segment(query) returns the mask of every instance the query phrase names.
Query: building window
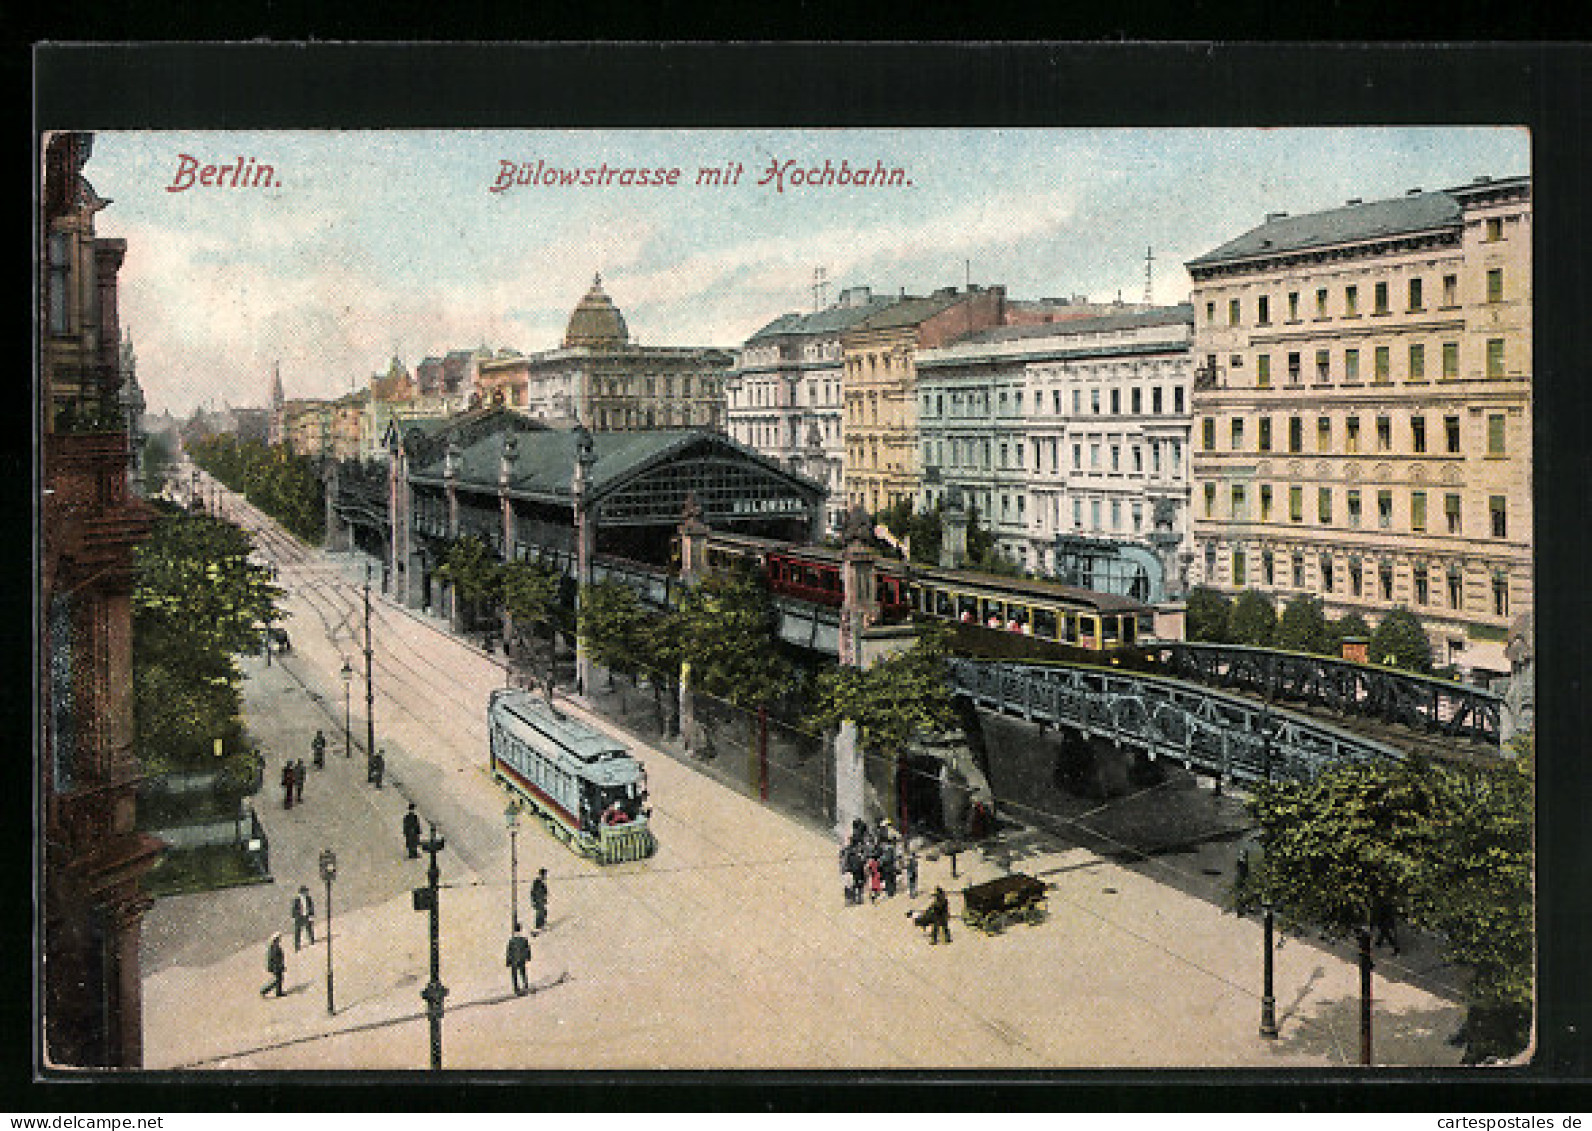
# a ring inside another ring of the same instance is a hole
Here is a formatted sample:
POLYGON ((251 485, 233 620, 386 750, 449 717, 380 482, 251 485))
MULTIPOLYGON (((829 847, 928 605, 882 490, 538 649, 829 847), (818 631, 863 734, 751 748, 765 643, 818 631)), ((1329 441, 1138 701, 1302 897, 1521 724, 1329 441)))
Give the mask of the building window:
POLYGON ((1181 415, 1184 413, 1184 388, 1180 385, 1173 387, 1173 415, 1181 415))
POLYGON ((1418 343, 1412 343, 1408 348, 1409 374, 1410 381, 1419 381, 1425 379, 1424 344, 1418 343))
POLYGON ((1316 352, 1316 381, 1323 384, 1330 382, 1330 356, 1329 351, 1323 349, 1316 352))
POLYGON ((1359 418, 1352 416, 1345 419, 1345 453, 1354 454, 1358 453, 1359 435, 1359 418))
POLYGON ((1305 584, 1305 567, 1304 554, 1295 551, 1291 556, 1292 585, 1297 588, 1303 588, 1305 584))
POLYGON ((1207 417, 1202 420, 1202 429, 1203 451, 1213 451, 1215 447, 1216 424, 1214 418, 1207 417))
POLYGON ((1388 285, 1385 281, 1374 283, 1374 314, 1385 314, 1389 312, 1388 298, 1389 292, 1388 285))
POLYGON ((1121 411, 1121 391, 1118 387, 1110 389, 1110 410, 1112 415, 1120 415, 1121 411))
POLYGON ((1411 527, 1412 531, 1423 532, 1426 528, 1426 493, 1422 491, 1411 491, 1411 527))
POLYGON ((1073 503, 1073 523, 1075 528, 1081 529, 1083 525, 1083 510, 1082 508, 1083 500, 1074 498, 1073 503))
POLYGON ((1262 522, 1270 522, 1272 509, 1272 488, 1270 484, 1260 485, 1259 492, 1260 518, 1262 522))
POLYGON ((1110 506, 1111 522, 1111 530, 1116 531, 1121 529, 1121 500, 1113 499, 1110 506))
POLYGON ((1163 404, 1162 389, 1159 385, 1151 388, 1151 410, 1152 414, 1157 415, 1161 414, 1163 410, 1163 404))
POLYGON ((1091 389, 1091 410, 1093 414, 1098 415, 1101 411, 1101 390, 1097 387, 1091 389))
POLYGON ((1485 222, 1485 237, 1488 242, 1496 242, 1502 239, 1502 228, 1503 222, 1501 218, 1488 218, 1485 222))
POLYGON ((1390 529, 1392 525, 1393 503, 1391 490, 1383 489, 1377 492, 1378 518, 1378 526, 1382 529, 1390 529))
POLYGON ((1447 530, 1449 534, 1457 534, 1462 533, 1461 496, 1456 493, 1445 494, 1444 502, 1447 530))
POLYGON ((1244 418, 1240 416, 1232 418, 1230 430, 1231 450, 1236 451, 1242 451, 1244 440, 1244 418))
POLYGON ((1118 472, 1120 469, 1120 445, 1114 444, 1110 446, 1110 468, 1112 472, 1118 472))
POLYGON ((1205 517, 1210 518, 1214 517, 1214 509, 1216 493, 1216 484, 1207 482, 1204 486, 1204 497, 1205 517))
POLYGON ((1319 559, 1319 565, 1321 581, 1321 587, 1326 594, 1334 592, 1335 574, 1335 565, 1334 560, 1330 554, 1322 553, 1319 559))
POLYGON ((1303 486, 1293 485, 1289 489, 1290 520, 1297 523, 1303 521, 1303 486))
POLYGON ((1412 312, 1421 311, 1423 307, 1423 284, 1422 279, 1417 277, 1409 279, 1408 286, 1408 310, 1412 312))
POLYGON ((1233 326, 1239 325, 1240 320, 1240 300, 1235 298, 1229 301, 1228 312, 1228 325, 1233 326))
POLYGON ((1143 470, 1143 455, 1142 448, 1136 444, 1131 447, 1131 452, 1133 464, 1133 470, 1135 474, 1142 474, 1143 470))
POLYGON ((1411 417, 1411 436, 1412 452, 1416 454, 1424 454, 1426 450, 1426 436, 1425 421, 1423 416, 1416 415, 1411 417))
POLYGON ((1458 565, 1450 565, 1447 572, 1448 607, 1457 611, 1463 608, 1463 575, 1458 565))
POLYGON ((1101 444, 1093 442, 1090 446, 1090 465, 1091 469, 1100 469, 1101 444))
POLYGON ((1302 378, 1301 369, 1301 355, 1297 352, 1290 352, 1287 359, 1288 371, 1288 377, 1290 384, 1299 384, 1302 378))
POLYGON ((1298 292, 1289 292, 1287 297, 1288 311, 1288 319, 1291 321, 1299 321, 1299 296, 1298 292))
POLYGON ((1412 573, 1414 590, 1414 602, 1419 605, 1429 604, 1428 570, 1425 564, 1418 564, 1413 567, 1412 573))
POLYGON ((1234 549, 1232 556, 1232 581, 1234 586, 1243 586, 1246 582, 1245 570, 1246 562, 1244 551, 1240 549, 1234 549))
POLYGON ((1494 573, 1492 581, 1494 616, 1504 617, 1509 615, 1508 584, 1507 576, 1501 573, 1494 573))
POLYGON ((48 318, 49 329, 52 334, 63 335, 69 332, 70 326, 69 308, 70 290, 70 247, 69 236, 65 233, 51 233, 48 242, 48 318))
POLYGON ((1373 360, 1374 380, 1378 383, 1386 383, 1390 378, 1390 346, 1379 346, 1374 349, 1373 360))
POLYGON ((1503 268, 1494 268, 1488 270, 1486 274, 1486 287, 1487 303, 1499 303, 1503 301, 1503 268))
POLYGON ((1392 601, 1394 576, 1391 562, 1384 561, 1379 563, 1378 575, 1382 601, 1392 601))
POLYGON ((1346 506, 1348 526, 1356 528, 1360 526, 1362 513, 1361 498, 1361 493, 1359 489, 1348 489, 1346 493, 1346 506))
POLYGON ((1101 513, 1101 500, 1095 499, 1091 501, 1091 528, 1095 530, 1102 530, 1101 513))
POLYGON ((1258 388, 1269 388, 1271 384, 1270 373, 1270 356, 1265 354, 1257 356, 1256 373, 1256 382, 1258 388))
POLYGON ((1332 520, 1332 489, 1328 487, 1320 487, 1318 491, 1318 521, 1322 524, 1330 524, 1332 520))
POLYGON ((1257 323, 1260 325, 1269 325, 1270 321, 1269 310, 1269 296, 1262 295, 1257 297, 1257 323))
POLYGON ((1270 452, 1272 440, 1271 435, 1271 417, 1260 417, 1257 423, 1258 435, 1258 449, 1262 452, 1270 452))
POLYGON ((1382 452, 1387 452, 1391 450, 1391 422, 1389 416, 1379 416, 1376 421, 1377 441, 1377 451, 1382 452))
POLYGON ((1331 418, 1323 416, 1318 418, 1317 427, 1317 450, 1321 453, 1331 452, 1331 418))
POLYGON ((1449 274, 1443 276, 1442 281, 1443 298, 1442 305, 1446 307, 1458 306, 1457 291, 1457 275, 1449 274))
POLYGON ((1296 416, 1289 419, 1288 451, 1295 454, 1302 452, 1302 419, 1296 416))
POLYGON ((1459 346, 1457 342, 1448 342, 1442 344, 1442 378, 1447 379, 1456 379, 1459 375, 1459 346))
POLYGON ((1236 520, 1242 520, 1247 518, 1245 486, 1236 484, 1231 487, 1231 499, 1232 517, 1236 520))
POLYGON ((1487 455, 1492 456, 1501 456, 1505 454, 1506 447, 1505 436, 1505 426, 1506 418, 1504 414, 1489 414, 1487 420, 1487 455))
POLYGON ((1451 415, 1444 418, 1447 451, 1451 454, 1458 454, 1461 450, 1460 417, 1451 415))
POLYGON ((1501 338, 1487 340, 1486 347, 1486 375, 1490 378, 1499 378, 1505 376, 1505 340, 1501 338))
POLYGON ((1359 365, 1359 349, 1347 349, 1344 354, 1345 368, 1345 382, 1356 382, 1360 380, 1359 365))
POLYGON ((1081 470, 1082 464, 1082 445, 1075 442, 1072 446, 1072 466, 1074 470, 1081 470))
POLYGON ((1074 388, 1072 392, 1072 412, 1075 416, 1082 414, 1081 401, 1081 389, 1074 388))
POLYGON ((1348 574, 1351 594, 1356 597, 1361 596, 1363 583, 1362 572, 1362 564, 1359 558, 1350 558, 1348 564, 1348 574))
POLYGON ((1350 285, 1345 288, 1344 299, 1344 317, 1358 317, 1358 286, 1350 285))
POLYGON ((1316 319, 1325 319, 1328 315, 1327 309, 1328 305, 1328 288, 1318 288, 1315 295, 1316 315, 1316 319))
POLYGON ((1135 385, 1131 390, 1131 411, 1136 416, 1142 414, 1142 389, 1135 385))
POLYGON ((1490 496, 1489 503, 1492 537, 1502 539, 1507 538, 1507 523, 1506 500, 1504 496, 1490 496))
POLYGON ((1261 561, 1264 584, 1269 587, 1275 585, 1275 556, 1272 550, 1264 549, 1261 553, 1261 561))

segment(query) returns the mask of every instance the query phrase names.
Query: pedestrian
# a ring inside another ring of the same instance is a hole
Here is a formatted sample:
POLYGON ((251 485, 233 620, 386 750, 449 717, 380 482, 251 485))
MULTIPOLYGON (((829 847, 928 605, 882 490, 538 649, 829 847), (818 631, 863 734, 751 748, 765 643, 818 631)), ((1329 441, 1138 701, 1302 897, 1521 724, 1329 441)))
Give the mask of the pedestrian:
POLYGON ((507 946, 506 955, 506 962, 511 974, 511 983, 517 997, 528 992, 528 982, 526 966, 531 957, 531 949, 528 940, 522 932, 520 924, 516 922, 507 946))
POLYGON ((283 806, 285 810, 292 810, 295 788, 296 771, 292 760, 288 760, 284 765, 281 777, 281 784, 283 791, 283 806))
POLYGON ((842 868, 844 903, 849 906, 856 903, 853 876, 849 868, 842 868))
POLYGON ((930 945, 937 945, 940 932, 944 933, 946 943, 950 944, 949 915, 948 900, 943 889, 937 886, 926 914, 926 923, 930 928, 930 945))
POLYGON ((414 803, 410 801, 407 811, 402 819, 402 831, 408 857, 412 859, 418 858, 421 835, 421 823, 418 817, 414 803))
POLYGON ((1376 933, 1372 945, 1376 946, 1385 944, 1390 945, 1395 956, 1401 953, 1396 931, 1396 920, 1393 906, 1390 901, 1382 900, 1377 903, 1373 916, 1373 925, 1376 933))
POLYGON ((273 978, 260 989, 261 996, 268 996, 274 988, 275 996, 283 996, 283 985, 285 974, 285 956, 281 943, 281 933, 275 933, 272 937, 268 946, 266 961, 266 968, 273 978))
POLYGON ((295 951, 301 950, 301 937, 307 932, 311 946, 315 943, 314 928, 314 918, 315 912, 313 899, 306 886, 301 885, 292 903, 291 912, 294 924, 295 942, 295 951))
POLYGON ((884 891, 887 898, 892 898, 896 895, 898 867, 894 842, 887 841, 882 848, 880 860, 880 868, 884 886, 884 891))
POLYGON ((906 866, 906 873, 909 897, 915 899, 918 893, 918 859, 915 853, 909 851, 906 866))
POLYGON ((300 759, 295 762, 294 788, 296 804, 302 805, 304 801, 303 791, 307 775, 307 771, 304 760, 300 759))
POLYGON ((865 872, 870 902, 877 902, 881 889, 881 872, 878 858, 870 855, 865 865, 865 872))
POLYGON ((547 919, 548 887, 546 880, 547 872, 545 868, 539 868, 537 876, 531 887, 530 897, 535 913, 534 929, 538 932, 545 928, 547 919))
POLYGON ((368 769, 368 780, 378 789, 382 788, 385 766, 384 748, 378 748, 370 759, 368 769))
POLYGON ((317 769, 323 769, 325 764, 325 754, 327 746, 327 740, 322 730, 318 729, 312 743, 313 766, 317 769))

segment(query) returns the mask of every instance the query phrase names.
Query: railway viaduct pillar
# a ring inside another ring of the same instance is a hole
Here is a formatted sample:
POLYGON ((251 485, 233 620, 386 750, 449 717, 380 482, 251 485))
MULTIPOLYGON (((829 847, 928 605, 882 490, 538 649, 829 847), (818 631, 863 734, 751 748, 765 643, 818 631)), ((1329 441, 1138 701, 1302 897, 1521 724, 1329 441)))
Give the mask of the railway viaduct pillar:
POLYGON ((325 509, 325 525, 324 545, 327 550, 335 552, 347 552, 353 549, 352 526, 341 517, 336 505, 341 489, 340 464, 335 460, 328 460, 324 491, 325 509))

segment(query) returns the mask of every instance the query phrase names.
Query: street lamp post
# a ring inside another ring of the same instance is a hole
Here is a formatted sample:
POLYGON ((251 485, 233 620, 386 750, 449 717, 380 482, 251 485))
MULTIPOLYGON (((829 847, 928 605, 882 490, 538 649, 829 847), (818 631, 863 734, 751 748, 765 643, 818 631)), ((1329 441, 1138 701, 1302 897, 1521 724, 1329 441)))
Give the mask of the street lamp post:
POLYGON ((445 842, 432 822, 428 839, 419 844, 429 855, 428 882, 425 888, 413 889, 414 909, 429 911, 430 980, 420 994, 426 1003, 429 1026, 430 1066, 434 1071, 442 1068, 442 1033, 443 1001, 448 991, 440 979, 439 869, 436 855, 445 848, 445 842))
POLYGON ((327 922, 326 929, 327 959, 327 1007, 329 1015, 335 1013, 333 950, 333 917, 332 888, 337 866, 336 856, 332 849, 328 848, 320 853, 319 862, 320 873, 325 885, 327 922))
POLYGON ((519 822, 520 808, 518 801, 510 801, 505 811, 505 822, 509 834, 511 850, 511 928, 517 933, 520 927, 517 908, 517 831, 519 822))
POLYGON ((353 671, 349 662, 346 658, 341 671, 341 675, 345 688, 345 758, 351 758, 351 684, 353 676, 353 671))
POLYGON ((367 560, 365 571, 364 596, 364 645, 367 721, 367 777, 371 772, 371 761, 376 753, 374 721, 373 660, 371 617, 371 566, 367 560))
MULTIPOLYGON (((1268 870, 1262 877, 1266 889, 1263 904, 1263 991, 1261 1005, 1260 1035, 1264 1038, 1275 1039, 1279 1036, 1275 1006, 1274 981, 1274 913, 1272 905, 1268 870)), ((1269 708, 1263 711, 1261 718, 1263 775, 1267 786, 1271 784, 1272 718, 1269 708)), ((1270 864, 1268 860, 1263 862, 1268 869, 1270 864)))

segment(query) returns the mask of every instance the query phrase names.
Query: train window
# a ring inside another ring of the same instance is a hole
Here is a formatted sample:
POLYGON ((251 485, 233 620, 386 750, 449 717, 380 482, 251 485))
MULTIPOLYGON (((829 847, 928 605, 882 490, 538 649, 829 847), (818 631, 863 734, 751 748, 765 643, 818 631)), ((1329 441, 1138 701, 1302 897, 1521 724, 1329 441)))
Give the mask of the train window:
POLYGON ((930 611, 936 616, 955 619, 956 611, 953 596, 944 590, 924 588, 925 610, 930 611))
POLYGON ((1020 605, 1013 604, 1008 606, 1008 619, 1006 627, 1012 631, 1031 632, 1029 609, 1020 605))
POLYGON ((1138 620, 1136 616, 1126 615, 1122 617, 1122 628, 1123 644, 1130 645, 1135 643, 1138 637, 1138 620))
POLYGON ((1057 615, 1053 609, 1035 607, 1034 611, 1033 628, 1034 635, 1047 639, 1057 639, 1057 615))
POLYGON ((1099 623, 1096 617, 1088 615, 1079 617, 1080 627, 1080 642, 1083 647, 1090 648, 1098 647, 1099 629, 1099 623))
POLYGON ((970 596, 958 594, 956 598, 957 606, 957 615, 959 620, 971 622, 979 620, 978 600, 970 596))
POLYGON ((1102 643, 1115 643, 1119 637, 1119 618, 1114 615, 1101 617, 1102 631, 1102 643))

